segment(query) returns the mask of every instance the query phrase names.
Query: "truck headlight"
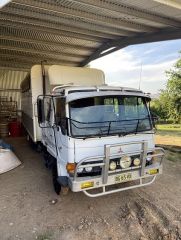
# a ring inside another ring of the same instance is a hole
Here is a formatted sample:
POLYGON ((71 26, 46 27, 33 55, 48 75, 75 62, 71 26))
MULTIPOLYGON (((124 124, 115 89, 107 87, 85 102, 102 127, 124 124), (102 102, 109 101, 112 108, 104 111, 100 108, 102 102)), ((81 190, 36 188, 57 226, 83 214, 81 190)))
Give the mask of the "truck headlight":
POLYGON ((120 162, 120 166, 124 169, 129 168, 131 165, 131 161, 132 163, 131 158, 132 157, 125 155, 121 157, 120 162))
POLYGON ((146 161, 150 162, 152 160, 152 156, 151 155, 147 155, 146 160, 146 161))
MULTIPOLYGON (((152 164, 152 160, 153 160, 152 156, 150 154, 150 153, 149 153, 146 158, 146 165, 148 166, 152 164)), ((153 153, 151 153, 151 154, 152 154, 153 153)))
POLYGON ((82 173, 83 172, 83 168, 78 168, 77 171, 77 173, 82 173))
POLYGON ((93 168, 91 167, 85 167, 85 171, 87 172, 91 172, 93 168))
POLYGON ((116 169, 116 162, 115 161, 111 161, 109 165, 109 169, 112 170, 112 171, 116 169))
POLYGON ((139 166, 141 162, 141 160, 139 158, 135 158, 133 161, 134 166, 139 166))

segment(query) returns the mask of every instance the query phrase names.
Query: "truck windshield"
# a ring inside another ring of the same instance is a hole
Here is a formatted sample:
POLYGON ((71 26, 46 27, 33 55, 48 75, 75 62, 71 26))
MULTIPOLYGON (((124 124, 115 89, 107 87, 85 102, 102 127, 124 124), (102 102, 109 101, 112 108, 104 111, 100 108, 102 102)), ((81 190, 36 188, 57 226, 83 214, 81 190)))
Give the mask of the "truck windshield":
POLYGON ((75 100, 69 103, 70 109, 70 127, 72 136, 77 137, 85 137, 111 135, 125 135, 130 133, 134 133, 147 131, 152 129, 152 126, 148 110, 146 103, 146 99, 144 97, 132 96, 100 96, 98 97, 93 97, 75 100))

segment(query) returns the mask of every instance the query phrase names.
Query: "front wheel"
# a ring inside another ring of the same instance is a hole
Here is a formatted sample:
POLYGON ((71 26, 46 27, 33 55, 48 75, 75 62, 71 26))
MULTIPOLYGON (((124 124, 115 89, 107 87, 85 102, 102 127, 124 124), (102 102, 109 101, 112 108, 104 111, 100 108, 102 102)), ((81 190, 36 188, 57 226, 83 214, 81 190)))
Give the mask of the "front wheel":
POLYGON ((59 182, 57 181, 58 175, 57 170, 57 166, 55 162, 52 167, 52 177, 54 189, 58 196, 60 194, 61 190, 61 186, 59 182))

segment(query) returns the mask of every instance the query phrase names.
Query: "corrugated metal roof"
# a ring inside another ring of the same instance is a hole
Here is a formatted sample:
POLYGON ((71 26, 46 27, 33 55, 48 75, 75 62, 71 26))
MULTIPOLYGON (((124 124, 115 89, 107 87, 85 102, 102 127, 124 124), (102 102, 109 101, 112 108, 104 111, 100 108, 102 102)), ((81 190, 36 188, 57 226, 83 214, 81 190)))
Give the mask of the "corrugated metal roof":
POLYGON ((0 20, 1 24, 0 29, 0 66, 4 67, 28 69, 35 64, 45 60, 50 64, 60 64, 74 66, 81 66, 85 65, 92 60, 131 44, 181 38, 181 0, 83 0, 13 0, 0 10, 0 20))

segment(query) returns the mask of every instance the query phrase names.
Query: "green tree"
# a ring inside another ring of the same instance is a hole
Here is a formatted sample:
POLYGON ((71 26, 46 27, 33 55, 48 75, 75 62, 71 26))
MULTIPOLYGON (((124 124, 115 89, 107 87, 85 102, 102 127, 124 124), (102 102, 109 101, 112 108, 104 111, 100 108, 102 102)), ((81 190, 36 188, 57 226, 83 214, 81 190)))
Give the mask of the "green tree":
POLYGON ((166 89, 160 91, 160 95, 158 99, 153 100, 151 107, 152 111, 160 118, 165 120, 168 119, 172 119, 174 123, 177 123, 181 121, 181 57, 176 63, 172 69, 166 72, 168 80, 167 82, 166 89))
POLYGON ((164 103, 168 102, 166 100, 167 96, 166 98, 165 94, 163 94, 163 90, 161 90, 161 94, 159 98, 157 99, 152 100, 151 103, 151 111, 157 116, 161 119, 166 120, 169 118, 168 113, 168 106, 164 103))
POLYGON ((166 88, 163 92, 160 97, 162 97, 162 94, 167 98, 168 113, 169 117, 173 119, 175 123, 176 122, 180 122, 181 118, 181 57, 176 63, 173 69, 167 72, 168 80, 166 88))

